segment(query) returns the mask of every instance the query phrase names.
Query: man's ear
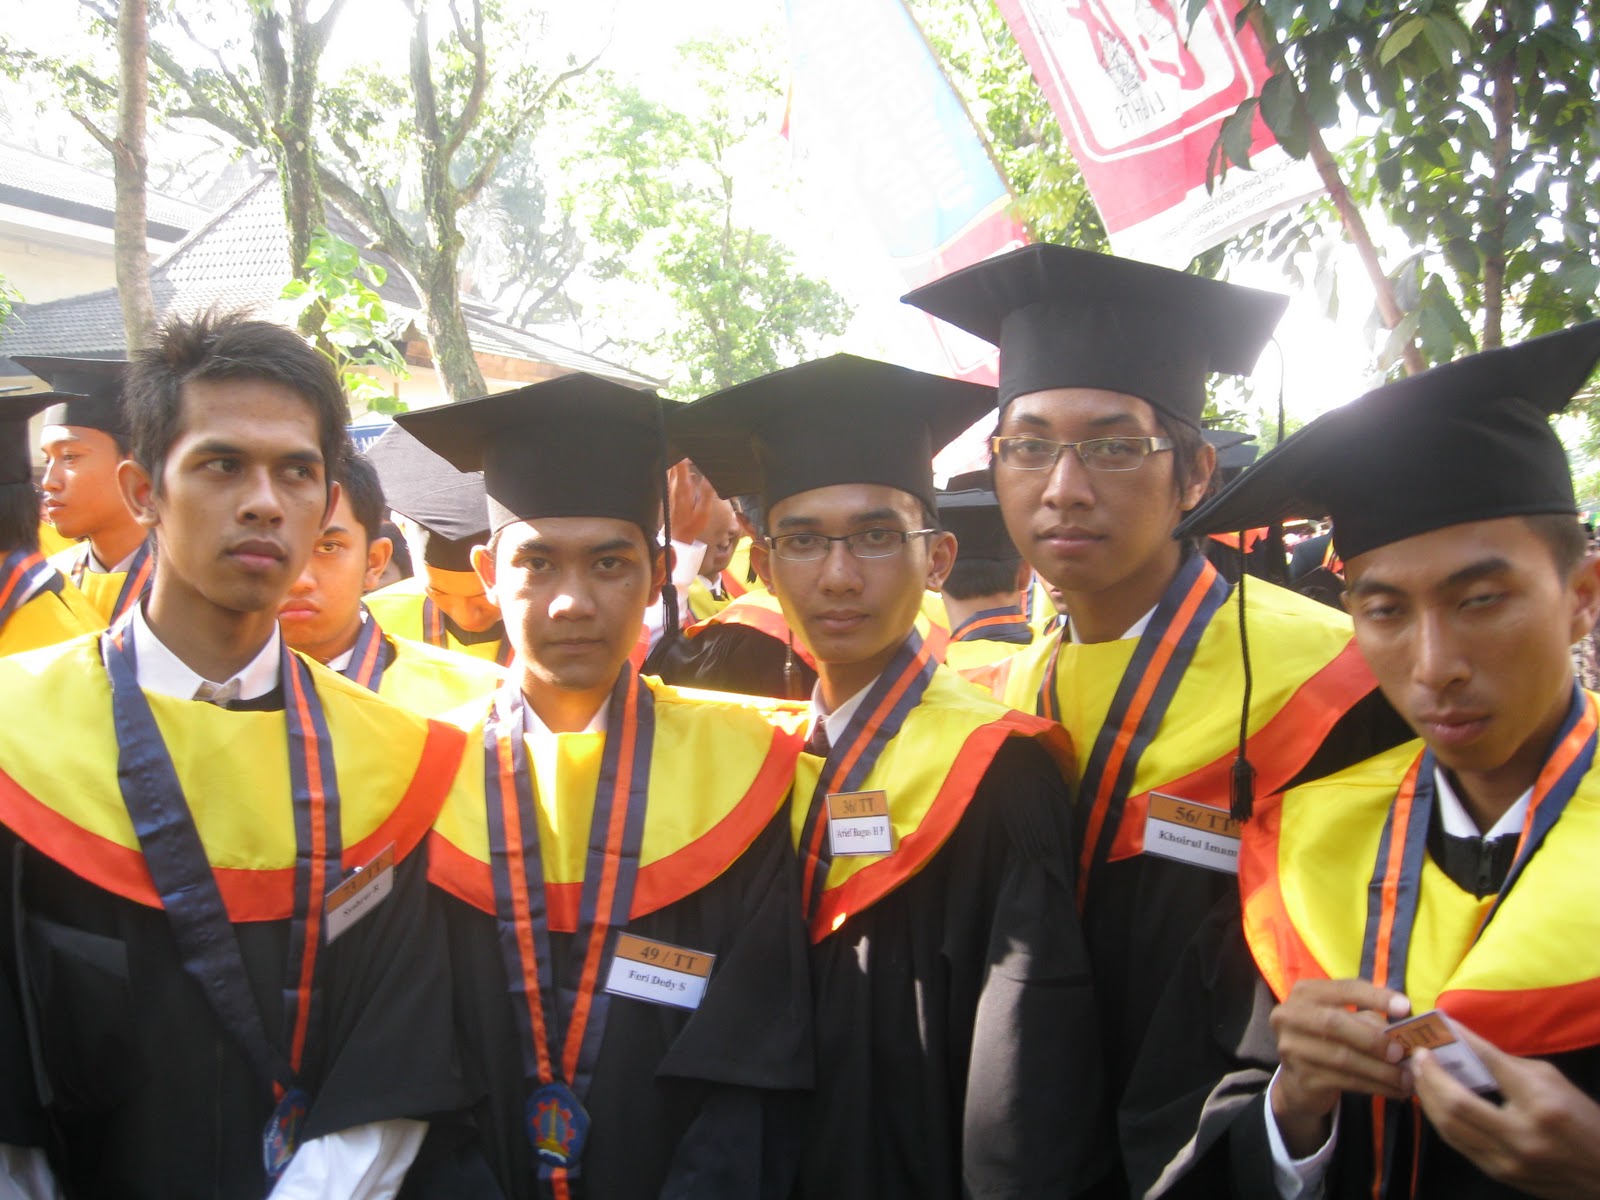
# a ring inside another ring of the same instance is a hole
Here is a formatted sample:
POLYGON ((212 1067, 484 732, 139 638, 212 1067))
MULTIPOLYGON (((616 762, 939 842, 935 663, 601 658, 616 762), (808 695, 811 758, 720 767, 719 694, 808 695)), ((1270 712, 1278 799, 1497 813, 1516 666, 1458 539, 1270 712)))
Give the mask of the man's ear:
POLYGON ((148 473, 131 458, 120 460, 116 469, 116 477, 119 490, 126 506, 136 521, 147 530, 153 530, 160 523, 156 503, 156 489, 148 473))
POLYGON ((1600 555, 1592 553, 1585 556, 1574 570, 1569 585, 1572 598, 1572 611, 1569 644, 1589 636, 1600 616, 1600 555))
POLYGON ((954 534, 947 531, 942 531, 929 537, 929 560, 925 586, 928 591, 941 591, 944 582, 954 565, 958 551, 958 541, 954 534))
POLYGON ((1181 489, 1180 504, 1181 511, 1188 512, 1198 506, 1205 496, 1212 476, 1216 468, 1216 449, 1209 443, 1203 443, 1196 456, 1194 474, 1186 485, 1181 489))
POLYGON ((750 548, 749 560, 763 586, 776 594, 773 582, 771 568, 771 550, 764 540, 753 537, 750 548))
POLYGON ((660 598, 663 590, 667 583, 673 558, 673 550, 670 544, 651 557, 651 573, 648 605, 654 605, 660 598))
POLYGON ((498 606, 499 602, 495 594, 496 565, 494 556, 486 544, 472 547, 470 554, 470 561, 483 586, 486 597, 498 606))
POLYGON ((379 537, 369 542, 366 569, 364 574, 362 587, 363 593, 374 590, 386 571, 392 558, 394 549, 392 541, 387 537, 379 537))

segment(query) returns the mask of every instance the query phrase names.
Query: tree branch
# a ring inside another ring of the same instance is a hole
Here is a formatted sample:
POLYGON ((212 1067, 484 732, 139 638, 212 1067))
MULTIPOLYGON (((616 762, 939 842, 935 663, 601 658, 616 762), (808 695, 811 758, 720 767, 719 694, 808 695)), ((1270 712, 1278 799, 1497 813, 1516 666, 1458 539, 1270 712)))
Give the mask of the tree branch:
POLYGON ((473 0, 473 34, 468 36, 458 10, 456 0, 450 0, 449 7, 454 20, 457 37, 473 56, 473 82, 458 119, 446 137, 443 149, 446 163, 452 159, 479 118, 488 80, 487 53, 483 30, 482 0, 473 0))
POLYGON ((117 149, 115 142, 95 125, 90 119, 73 107, 68 110, 69 114, 109 153, 115 156, 117 149))
POLYGON ((525 122, 546 105, 557 89, 567 82, 587 72, 599 59, 598 53, 588 61, 558 74, 537 96, 520 110, 514 120, 491 143, 491 148, 475 172, 456 192, 454 206, 457 211, 476 200, 492 178, 511 143, 525 122))

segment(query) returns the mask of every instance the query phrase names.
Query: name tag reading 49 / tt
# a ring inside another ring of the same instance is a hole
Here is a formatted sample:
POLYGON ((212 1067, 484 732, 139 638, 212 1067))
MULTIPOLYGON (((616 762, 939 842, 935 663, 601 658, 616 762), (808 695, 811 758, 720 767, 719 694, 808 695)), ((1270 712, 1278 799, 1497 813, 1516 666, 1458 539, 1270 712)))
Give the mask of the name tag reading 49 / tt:
POLYGON ((605 988, 609 993, 687 1009, 697 1009, 704 995, 715 955, 619 932, 605 988))

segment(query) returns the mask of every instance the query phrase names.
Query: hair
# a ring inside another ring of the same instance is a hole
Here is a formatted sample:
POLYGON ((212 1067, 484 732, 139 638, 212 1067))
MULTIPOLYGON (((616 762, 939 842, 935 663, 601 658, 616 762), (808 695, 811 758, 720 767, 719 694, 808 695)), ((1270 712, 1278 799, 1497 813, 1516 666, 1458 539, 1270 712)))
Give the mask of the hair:
POLYGON ((372 461, 360 453, 348 452, 339 461, 336 476, 357 523, 364 529, 369 546, 384 535, 383 526, 386 511, 386 502, 377 470, 372 461))
POLYGON ((315 414, 329 488, 348 445, 348 406, 337 375, 329 361, 294 332, 278 324, 250 318, 242 312, 218 313, 213 310, 188 319, 171 319, 161 326, 152 345, 135 353, 125 387, 125 401, 133 458, 148 475, 159 493, 166 456, 183 431, 183 388, 196 381, 258 380, 280 384, 297 393, 315 414))
MULTIPOLYGON (((1207 443, 1201 431, 1188 423, 1169 417, 1158 408, 1152 406, 1158 424, 1164 435, 1174 442, 1173 455, 1175 485, 1181 492, 1197 479, 1201 471, 1200 457, 1207 443)), ((1220 487, 1220 471, 1214 468, 1208 481, 1202 501, 1220 487)))
POLYGON ((31 553, 39 549, 40 503, 38 493, 30 481, 0 485, 0 554, 21 550, 31 553))
POLYGON ((1589 550, 1585 529, 1573 513, 1548 513, 1527 516, 1523 518, 1530 530, 1547 545, 1559 575, 1565 580, 1588 554, 1589 550))
POLYGON ((1017 579, 1021 566, 1021 556, 1006 559, 964 558, 958 553, 956 561, 943 585, 943 591, 958 602, 1002 594, 1016 595, 1017 579))

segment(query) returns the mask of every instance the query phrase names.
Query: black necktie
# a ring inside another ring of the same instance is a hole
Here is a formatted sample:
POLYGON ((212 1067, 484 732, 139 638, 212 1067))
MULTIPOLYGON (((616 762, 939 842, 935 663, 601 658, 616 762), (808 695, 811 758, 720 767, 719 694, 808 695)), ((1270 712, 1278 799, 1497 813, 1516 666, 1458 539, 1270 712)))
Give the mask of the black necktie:
POLYGON ((824 720, 819 716, 815 718, 813 728, 806 741, 804 748, 806 752, 825 759, 831 749, 831 745, 824 720))

